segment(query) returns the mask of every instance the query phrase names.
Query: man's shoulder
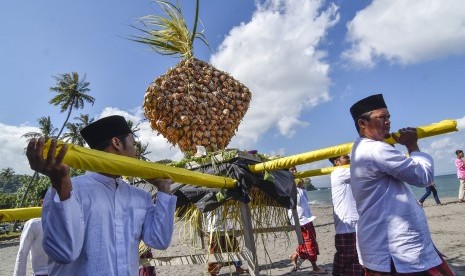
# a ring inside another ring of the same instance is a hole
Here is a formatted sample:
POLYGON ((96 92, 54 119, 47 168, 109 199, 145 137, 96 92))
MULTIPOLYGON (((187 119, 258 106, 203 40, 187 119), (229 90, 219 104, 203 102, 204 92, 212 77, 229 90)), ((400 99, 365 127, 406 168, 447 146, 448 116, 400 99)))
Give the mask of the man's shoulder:
POLYGON ((383 141, 379 141, 371 139, 365 138, 360 138, 360 139, 355 142, 357 143, 354 143, 355 148, 370 148, 370 149, 374 147, 379 148, 385 147, 387 146, 391 146, 391 145, 383 141))
POLYGON ((28 229, 30 229, 34 227, 36 227, 36 225, 40 225, 41 227, 42 223, 41 218, 32 218, 25 222, 23 229, 23 231, 28 231, 28 229))
POLYGON ((335 168, 331 174, 335 174, 336 175, 341 174, 345 174, 350 173, 350 167, 337 166, 339 167, 335 167, 335 168))
POLYGON ((350 168, 339 168, 333 172, 335 174, 331 174, 331 192, 332 194, 337 193, 342 190, 345 189, 346 186, 350 184, 350 168))

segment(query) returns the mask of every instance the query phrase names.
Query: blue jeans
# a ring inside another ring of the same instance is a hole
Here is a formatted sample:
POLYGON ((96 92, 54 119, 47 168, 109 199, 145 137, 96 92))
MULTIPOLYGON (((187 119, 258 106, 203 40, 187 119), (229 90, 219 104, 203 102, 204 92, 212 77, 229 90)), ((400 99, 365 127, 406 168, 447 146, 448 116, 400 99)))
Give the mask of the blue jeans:
POLYGON ((439 199, 437 191, 434 186, 430 186, 426 187, 426 192, 421 198, 419 201, 421 203, 423 203, 427 197, 429 197, 433 192, 433 196, 436 202, 436 204, 441 204, 440 200, 439 199))

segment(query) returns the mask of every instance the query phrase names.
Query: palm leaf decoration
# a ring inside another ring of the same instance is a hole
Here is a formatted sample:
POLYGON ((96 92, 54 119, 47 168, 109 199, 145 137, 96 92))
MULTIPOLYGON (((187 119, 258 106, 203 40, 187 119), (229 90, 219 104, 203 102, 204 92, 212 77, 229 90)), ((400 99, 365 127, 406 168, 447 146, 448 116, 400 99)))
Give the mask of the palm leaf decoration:
POLYGON ((134 36, 134 41, 149 45, 157 53, 164 55, 180 55, 180 57, 189 59, 193 57, 193 43, 195 38, 202 40, 207 45, 209 45, 203 33, 194 31, 193 33, 190 32, 184 19, 179 4, 176 6, 166 1, 157 1, 167 16, 150 15, 140 18, 140 22, 144 28, 133 27, 142 32, 146 35, 146 37, 134 36))
POLYGON ((211 65, 194 57, 194 40, 199 39, 208 46, 206 38, 202 32, 197 32, 197 28, 199 8, 199 0, 197 0, 196 12, 193 31, 189 30, 183 16, 179 2, 175 5, 167 1, 159 0, 158 3, 165 15, 150 15, 140 18, 141 27, 132 26, 142 32, 145 36, 132 36, 131 40, 148 45, 152 49, 159 54, 178 56, 181 60, 174 68, 170 69, 163 75, 155 79, 148 87, 145 94, 144 106, 145 116, 151 122, 151 127, 159 132, 174 145, 178 145, 183 152, 192 153, 196 151, 196 145, 201 145, 210 151, 222 150, 229 144, 248 108, 251 98, 251 94, 248 88, 228 74, 215 68, 211 65))

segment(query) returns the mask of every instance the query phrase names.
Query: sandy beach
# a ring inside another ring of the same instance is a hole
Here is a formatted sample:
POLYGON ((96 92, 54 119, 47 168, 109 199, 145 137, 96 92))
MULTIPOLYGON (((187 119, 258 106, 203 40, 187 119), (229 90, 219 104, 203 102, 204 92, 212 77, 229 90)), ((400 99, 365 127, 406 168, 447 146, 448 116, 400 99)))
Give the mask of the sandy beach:
MULTIPOLYGON (((432 199, 427 199, 424 205, 424 210, 427 216, 432 237, 437 247, 446 257, 446 261, 455 271, 459 275, 465 275, 465 250, 464 246, 465 228, 465 204, 457 202, 457 198, 441 198, 442 202, 446 205, 437 206, 432 199)), ((264 249, 262 240, 258 242, 257 249, 259 265, 261 270, 260 275, 308 275, 311 270, 311 265, 308 261, 301 263, 301 270, 290 273, 292 266, 287 256, 294 251, 297 245, 297 240, 294 232, 288 232, 289 239, 284 233, 269 234, 266 240, 266 252, 264 249)), ((320 249, 320 254, 318 258, 318 264, 327 270, 327 275, 331 275, 334 250, 334 228, 332 220, 332 207, 324 207, 312 206, 312 212, 317 217, 314 223, 316 227, 317 237, 320 249)), ((173 260, 171 265, 162 265, 157 267, 158 275, 205 275, 205 264, 192 264, 191 262, 183 264, 173 260)), ((0 275, 12 275, 18 244, 18 240, 0 243, 0 275)), ((174 256, 185 255, 191 252, 189 248, 181 244, 175 232, 172 244, 168 250, 159 254, 164 256, 169 255, 174 256)), ((229 275, 229 267, 224 267, 219 275, 229 275)), ((160 252, 154 252, 155 256, 160 252)))

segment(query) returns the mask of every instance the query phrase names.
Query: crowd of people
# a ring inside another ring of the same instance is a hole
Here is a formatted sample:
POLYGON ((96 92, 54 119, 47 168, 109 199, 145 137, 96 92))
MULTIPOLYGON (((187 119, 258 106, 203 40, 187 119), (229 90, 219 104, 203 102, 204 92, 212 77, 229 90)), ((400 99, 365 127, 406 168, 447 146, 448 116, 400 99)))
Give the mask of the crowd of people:
MULTIPOLYGON (((421 205, 432 192, 437 204, 441 204, 434 183, 434 162, 430 155, 420 151, 416 128, 402 128, 397 133, 390 133, 390 114, 382 94, 376 94, 362 99, 351 106, 350 111, 359 137, 355 141, 350 155, 342 155, 329 160, 335 168, 331 175, 331 184, 334 218, 336 252, 333 263, 333 275, 364 275, 368 276, 391 275, 454 275, 431 239, 426 217, 421 205), (418 202, 408 185, 426 188, 427 192, 418 202), (398 144, 405 146, 408 156, 383 140, 391 136, 398 144)), ((66 145, 57 150, 57 140, 52 140, 48 155, 43 157, 45 139, 30 139, 26 154, 32 169, 49 177, 52 185, 46 194, 43 205, 42 218, 26 222, 14 275, 25 275, 24 256, 31 250, 34 275, 136 275, 139 270, 140 245, 144 243, 148 248, 165 249, 170 245, 173 232, 176 197, 170 194, 170 185, 174 182, 169 179, 148 179, 158 190, 155 203, 150 193, 130 185, 118 175, 91 172, 75 177, 70 177, 70 167, 62 162, 67 152, 66 145), (37 265, 38 257, 48 265, 37 265), (31 235, 32 231, 42 237, 38 240, 31 235)), ((83 128, 81 133, 90 148, 127 157, 136 157, 135 138, 123 116, 109 116, 96 121, 83 128)), ((325 269, 317 264, 319 249, 307 192, 300 180, 297 184, 297 208, 289 211, 290 223, 299 222, 303 243, 289 256, 295 272, 299 269, 299 259, 311 261, 313 274, 326 274, 325 269)), ((457 172, 460 183, 459 201, 463 203, 465 194, 465 168, 462 151, 457 149, 457 172)), ((210 263, 207 271, 212 275, 216 275, 221 267, 218 263, 210 263)), ((239 262, 234 262, 237 274, 248 273, 239 262)), ((155 275, 154 271, 144 270, 145 275, 155 275)), ((297 172, 294 166, 290 172, 297 172)), ((213 224, 211 230, 219 225, 213 224)))

